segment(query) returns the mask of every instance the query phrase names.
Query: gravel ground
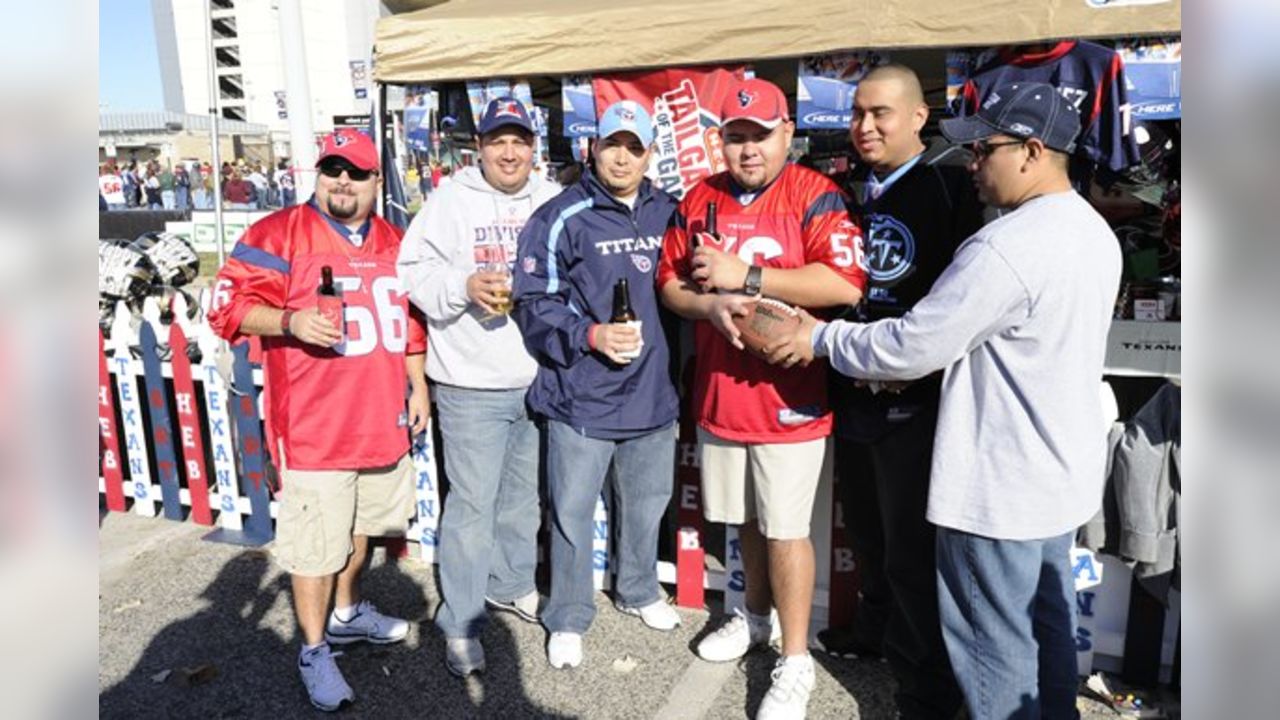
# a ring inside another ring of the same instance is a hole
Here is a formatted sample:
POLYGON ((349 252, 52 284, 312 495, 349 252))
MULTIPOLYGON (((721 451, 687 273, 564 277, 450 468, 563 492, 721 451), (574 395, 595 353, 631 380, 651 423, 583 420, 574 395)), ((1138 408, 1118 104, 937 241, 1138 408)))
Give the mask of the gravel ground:
MULTIPOLYGON (((298 640, 289 603, 288 581, 263 551, 201 541, 207 530, 190 524, 111 513, 101 520, 99 561, 99 715, 104 718, 181 717, 222 718, 259 717, 284 718, 320 716, 308 704, 295 669, 298 640)), ((432 568, 415 559, 387 562, 378 551, 366 579, 366 595, 387 612, 414 620, 408 639, 396 647, 352 646, 338 662, 357 695, 357 704, 338 714, 353 717, 404 718, 740 718, 753 716, 769 684, 773 652, 756 652, 736 663, 715 665, 696 660, 690 649, 708 630, 709 613, 680 610, 684 625, 671 633, 658 633, 613 609, 605 596, 597 594, 598 616, 585 641, 586 663, 573 671, 553 671, 544 660, 545 631, 506 614, 497 614, 483 635, 489 669, 463 683, 444 670, 442 638, 429 620, 439 602, 432 568)), ((808 710, 811 718, 892 718, 892 680, 886 664, 873 661, 843 661, 818 656, 818 681, 808 710)), ((1113 718, 1117 715, 1100 704, 1081 699, 1085 718, 1113 718)))

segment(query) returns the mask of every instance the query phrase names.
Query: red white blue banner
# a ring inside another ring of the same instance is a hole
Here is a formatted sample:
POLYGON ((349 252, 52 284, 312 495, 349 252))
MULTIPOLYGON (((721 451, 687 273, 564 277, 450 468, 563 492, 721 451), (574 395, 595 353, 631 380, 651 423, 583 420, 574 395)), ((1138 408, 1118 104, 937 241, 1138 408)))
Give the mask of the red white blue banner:
POLYGON ((744 66, 707 68, 679 68, 598 76, 592 80, 597 111, 602 111, 618 100, 631 100, 641 103, 652 115, 655 127, 655 147, 648 174, 657 186, 678 198, 704 178, 725 169, 719 130, 720 108, 732 82, 743 77, 744 66))

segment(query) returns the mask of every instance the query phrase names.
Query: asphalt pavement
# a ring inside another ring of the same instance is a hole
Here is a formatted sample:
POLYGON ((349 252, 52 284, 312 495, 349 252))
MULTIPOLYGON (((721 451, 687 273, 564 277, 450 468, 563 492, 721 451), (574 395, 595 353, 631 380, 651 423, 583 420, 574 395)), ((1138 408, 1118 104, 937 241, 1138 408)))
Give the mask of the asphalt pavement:
MULTIPOLYGON (((413 620, 407 641, 393 646, 348 645, 338 663, 357 696, 355 704, 335 715, 342 717, 418 718, 750 718, 768 689, 774 651, 755 651, 737 663, 711 664, 695 658, 692 647, 719 622, 706 611, 679 610, 683 626, 667 634, 647 629, 638 618, 617 612, 604 594, 597 593, 597 617, 585 640, 585 663, 574 670, 553 670, 545 660, 546 631, 506 613, 495 613, 482 638, 488 658, 488 671, 464 681, 451 676, 443 665, 443 639, 430 620, 440 600, 432 567, 415 558, 389 561, 378 549, 366 576, 366 596, 384 612, 413 620)), ((114 513, 102 517, 99 538, 99 717, 106 718, 196 717, 205 718, 317 718, 326 715, 310 708, 295 669, 299 642, 290 604, 287 579, 265 551, 203 541, 207 527, 114 513)), ((815 653, 819 672, 809 708, 809 718, 892 718, 892 680, 886 664, 873 660, 836 660, 815 653)), ((1115 717, 1098 703, 1085 704, 1086 717, 1115 717)))

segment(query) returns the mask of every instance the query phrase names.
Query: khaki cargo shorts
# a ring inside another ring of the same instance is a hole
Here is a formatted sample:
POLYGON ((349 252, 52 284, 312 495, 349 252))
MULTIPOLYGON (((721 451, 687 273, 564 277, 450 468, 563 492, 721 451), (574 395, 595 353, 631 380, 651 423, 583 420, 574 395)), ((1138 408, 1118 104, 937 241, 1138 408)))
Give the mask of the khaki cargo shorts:
POLYGON ((414 468, 407 453, 393 466, 355 471, 306 471, 281 468, 282 488, 272 555, 279 565, 292 574, 303 576, 324 576, 336 573, 344 567, 353 549, 352 535, 384 536, 403 536, 415 512, 414 468))
POLYGON ((816 493, 820 483, 829 488, 833 469, 831 437, 796 443, 746 444, 723 439, 698 427, 698 448, 702 482, 704 516, 709 521, 740 525, 754 519, 764 537, 780 540, 808 538, 816 493))

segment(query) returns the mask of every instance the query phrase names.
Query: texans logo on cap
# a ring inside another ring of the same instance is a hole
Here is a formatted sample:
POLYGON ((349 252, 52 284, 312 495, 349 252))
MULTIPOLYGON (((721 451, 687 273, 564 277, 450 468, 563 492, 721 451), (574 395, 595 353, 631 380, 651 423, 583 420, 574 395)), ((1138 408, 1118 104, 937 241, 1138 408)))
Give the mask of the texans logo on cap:
POLYGON ((753 104, 757 99, 757 95, 744 89, 740 89, 737 94, 738 102, 742 108, 746 108, 753 104))
POLYGON ((628 108, 619 108, 617 111, 618 116, 624 121, 629 122, 635 122, 635 115, 634 111, 628 108))
POLYGON ((495 116, 508 116, 521 117, 516 100, 500 103, 496 109, 495 116))
POLYGON ((347 134, 343 133, 336 133, 333 138, 334 145, 337 147, 341 147, 347 144, 351 139, 347 134))

